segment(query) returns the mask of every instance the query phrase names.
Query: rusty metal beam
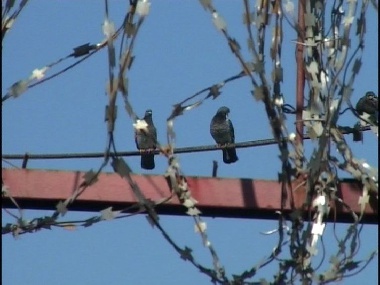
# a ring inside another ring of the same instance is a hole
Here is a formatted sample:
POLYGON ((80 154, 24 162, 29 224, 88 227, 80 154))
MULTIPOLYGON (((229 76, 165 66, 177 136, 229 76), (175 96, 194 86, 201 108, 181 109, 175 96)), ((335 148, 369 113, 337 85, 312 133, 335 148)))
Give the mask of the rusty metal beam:
MULTIPOLYGON (((280 210, 281 200, 281 189, 278 181, 241 179, 186 177, 193 196, 199 202, 198 207, 202 212, 204 216, 225 217, 279 219, 275 211, 280 210)), ((54 171, 49 170, 11 169, 2 168, 2 181, 7 187, 10 194, 23 209, 45 209, 54 210, 57 203, 68 198, 83 180, 83 172, 54 171)), ((99 211, 111 206, 116 210, 132 205, 136 200, 128 183, 116 174, 102 173, 96 183, 88 188, 69 208, 70 210, 83 211, 99 211)), ((146 197, 154 201, 170 196, 170 192, 167 182, 163 176, 147 175, 139 175, 135 174, 131 176, 146 197)), ((358 200, 361 193, 360 185, 355 181, 341 182, 338 195, 356 212, 360 211, 358 200)), ((177 198, 173 198, 167 203, 157 207, 157 211, 162 214, 185 215, 185 208, 178 202, 177 198)), ((377 200, 365 208, 364 223, 377 223, 378 213, 377 200)), ((336 207, 336 222, 343 222, 352 221, 352 216, 344 207, 336 207)), ((304 200, 304 188, 300 187, 293 194, 296 206, 300 206, 304 200)), ((14 208, 13 202, 7 197, 2 197, 2 208, 14 208)), ((283 213, 290 214, 290 207, 288 202, 283 213)), ((333 220, 335 214, 332 210, 329 219, 333 220)))

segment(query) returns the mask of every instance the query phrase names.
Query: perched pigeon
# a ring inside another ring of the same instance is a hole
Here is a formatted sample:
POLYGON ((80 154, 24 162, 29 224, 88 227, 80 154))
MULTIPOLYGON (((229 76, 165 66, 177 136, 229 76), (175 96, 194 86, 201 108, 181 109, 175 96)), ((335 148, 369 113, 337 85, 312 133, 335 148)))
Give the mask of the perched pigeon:
POLYGON ((361 115, 364 113, 366 113, 370 115, 375 115, 376 112, 378 112, 378 97, 371 91, 370 91, 366 93, 366 95, 359 99, 358 104, 357 102, 356 108, 357 112, 361 115))
POLYGON ((359 100, 356 106, 356 109, 358 113, 362 118, 371 122, 372 122, 377 125, 378 123, 378 98, 373 91, 369 91, 361 98, 359 100))
MULTIPOLYGON (((223 146, 230 144, 234 144, 235 142, 234 129, 231 121, 229 120, 227 116, 231 110, 227 107, 224 106, 219 108, 215 116, 211 119, 210 130, 211 135, 214 139, 218 145, 223 146)), ((227 147, 222 149, 223 153, 223 161, 228 164, 236 162, 238 159, 235 147, 227 147)))
POLYGON ((154 156, 154 151, 156 147, 157 135, 156 129, 153 122, 152 117, 152 110, 148 109, 145 113, 143 120, 139 123, 143 126, 139 128, 135 128, 135 140, 137 149, 139 149, 141 153, 141 168, 150 170, 154 169, 155 165, 154 156))

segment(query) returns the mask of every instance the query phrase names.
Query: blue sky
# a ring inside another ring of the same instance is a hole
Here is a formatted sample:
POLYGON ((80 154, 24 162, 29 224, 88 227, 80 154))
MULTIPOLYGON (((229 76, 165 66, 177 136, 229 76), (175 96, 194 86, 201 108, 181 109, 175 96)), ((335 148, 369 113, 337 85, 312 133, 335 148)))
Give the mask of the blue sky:
MULTIPOLYGON (((9 236, 3 236, 3 284, 145 284, 209 284, 209 279, 200 273, 191 264, 181 260, 156 229, 150 227, 143 215, 97 224, 89 228, 70 231, 57 229, 25 235, 16 240, 9 236)), ((151 107, 160 143, 166 143, 166 120, 172 110, 172 106, 202 89, 241 72, 240 64, 231 52, 222 34, 215 29, 210 16, 197 1, 167 1, 152 1, 151 10, 138 35, 134 50, 135 60, 128 75, 130 100, 137 114, 143 116, 146 109, 151 107)), ((19 98, 5 101, 2 111, 2 153, 75 153, 104 151, 107 138, 104 110, 108 100, 104 90, 108 79, 108 62, 106 48, 76 67, 54 79, 30 89, 19 98)), ((97 43, 103 39, 104 1, 45 1, 39 0, 28 4, 4 40, 2 58, 2 95, 14 82, 28 77, 35 68, 40 68, 72 52, 72 48, 88 42, 97 43)), ((216 101, 208 101, 175 120, 176 146, 181 147, 214 144, 209 132, 209 122, 218 108, 226 104, 230 109, 237 142, 271 138, 271 133, 263 104, 252 99, 250 81, 244 78, 226 84, 216 101)), ((205 218, 210 239, 218 252, 229 276, 240 273, 269 255, 277 240, 276 236, 263 236, 260 232, 273 229, 278 225, 276 221, 205 218)), ((218 176, 276 180, 280 167, 277 146, 265 146, 260 148, 238 149, 239 162, 231 165, 223 165, 221 151, 186 154, 179 155, 181 167, 185 174, 191 176, 211 176, 212 160, 219 161, 218 176)), ((354 104, 368 90, 378 91, 378 15, 370 5, 362 70, 356 78, 352 100, 354 104)), ((164 227, 180 245, 191 247, 197 260, 208 267, 212 267, 211 259, 199 236, 195 233, 192 218, 162 216, 161 220, 164 227)), ((287 103, 294 105, 295 97, 295 33, 285 22, 282 64, 284 68, 284 81, 281 87, 287 103)), ((247 34, 242 22, 242 5, 237 1, 214 1, 215 6, 226 21, 229 33, 241 44, 245 60, 250 60, 246 45, 247 34)), ((123 101, 119 97, 115 139, 118 151, 135 150, 132 122, 124 110, 123 101)), ((27 167, 35 169, 81 170, 97 169, 102 159, 72 160, 30 160, 27 167)), ((352 149, 356 157, 364 159, 374 167, 378 166, 377 137, 368 131, 364 136, 364 142, 352 144, 352 149)), ((364 225, 359 258, 365 258, 377 245, 379 227, 364 225)), ((378 262, 376 259, 359 275, 345 280, 343 284, 357 284, 363 277, 371 284, 378 284, 378 262)), ((141 170, 139 156, 125 159, 136 173, 164 174, 167 166, 166 158, 156 156, 156 168, 152 171, 141 170)), ((110 1, 110 18, 118 28, 126 12, 126 1, 110 1)), ((328 225, 324 240, 328 257, 336 250, 336 242, 332 237, 332 225, 328 225)), ((262 277, 271 280, 276 268, 270 266, 259 271, 255 281, 262 277)), ((340 119, 341 125, 353 125, 357 120, 347 111, 340 119)), ((89 217, 95 214, 69 212, 65 219, 70 220, 89 217)), ((42 211, 25 211, 26 219, 50 214, 42 211)), ((69 59, 49 74, 75 61, 69 59)), ((288 128, 294 129, 294 118, 289 116, 288 128)), ((3 224, 12 220, 3 211, 3 224)), ((310 150, 316 145, 306 141, 305 149, 310 150)), ((338 225, 342 233, 347 225, 338 225)))

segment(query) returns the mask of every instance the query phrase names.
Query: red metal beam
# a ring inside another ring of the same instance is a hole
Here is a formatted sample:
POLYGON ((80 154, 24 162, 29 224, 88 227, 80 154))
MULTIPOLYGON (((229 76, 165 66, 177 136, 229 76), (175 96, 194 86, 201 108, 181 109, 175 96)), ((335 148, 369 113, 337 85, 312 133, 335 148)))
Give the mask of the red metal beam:
MULTIPOLYGON (((280 184, 275 181, 244 179, 186 177, 193 196, 199 202, 198 207, 205 216, 278 219, 275 211, 280 210, 281 200, 281 191, 280 184)), ((47 209, 54 210, 57 203, 68 198, 83 180, 83 172, 76 172, 17 169, 3 169, 2 174, 3 182, 8 188, 10 194, 23 209, 47 209)), ((136 200, 128 183, 116 174, 102 173, 95 184, 87 188, 84 192, 68 209, 80 211, 98 211, 111 206, 116 210, 135 204, 136 200)), ((163 176, 147 175, 141 175, 133 174, 132 178, 140 188, 145 196, 154 201, 170 196, 170 192, 167 182, 163 176)), ((361 192, 360 185, 355 182, 341 182, 338 195, 358 214, 360 210, 358 203, 361 192)), ((158 206, 157 211, 162 214, 184 215, 186 210, 175 197, 165 204, 158 206)), ((377 201, 366 207, 364 222, 369 223, 377 223, 377 201)), ((336 207, 336 218, 338 222, 352 221, 352 217, 344 207, 336 207)), ((293 194, 297 207, 304 202, 304 188, 299 187, 293 194)), ((13 204, 8 197, 2 197, 2 208, 14 208, 13 204)), ((290 214, 290 207, 288 202, 284 210, 285 214, 290 214)), ((332 220, 334 211, 333 210, 330 218, 332 220)))

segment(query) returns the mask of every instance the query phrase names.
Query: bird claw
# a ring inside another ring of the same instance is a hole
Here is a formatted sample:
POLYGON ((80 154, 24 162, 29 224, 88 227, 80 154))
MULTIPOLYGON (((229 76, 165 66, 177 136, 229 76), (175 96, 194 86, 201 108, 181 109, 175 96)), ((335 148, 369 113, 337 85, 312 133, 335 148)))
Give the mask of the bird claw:
POLYGON ((231 143, 226 143, 224 144, 217 144, 217 147, 222 149, 227 148, 230 144, 231 143))
POLYGON ((140 151, 140 154, 147 154, 154 153, 155 149, 154 148, 150 148, 148 149, 142 149, 138 150, 140 151))

